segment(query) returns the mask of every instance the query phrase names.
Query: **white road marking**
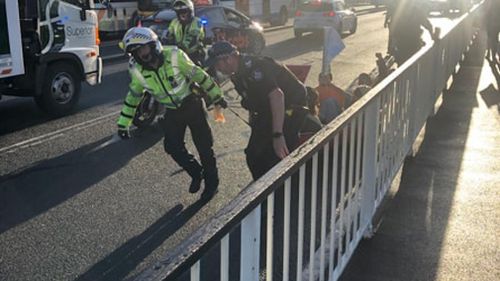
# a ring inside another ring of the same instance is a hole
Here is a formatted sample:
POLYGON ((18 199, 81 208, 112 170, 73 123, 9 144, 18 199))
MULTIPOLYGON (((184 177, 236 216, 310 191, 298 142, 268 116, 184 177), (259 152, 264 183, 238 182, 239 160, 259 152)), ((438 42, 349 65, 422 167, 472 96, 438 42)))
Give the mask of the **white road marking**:
POLYGON ((26 140, 22 141, 6 147, 0 149, 0 153, 11 153, 19 149, 41 144, 59 137, 63 136, 65 132, 75 129, 81 129, 93 126, 111 117, 114 117, 118 115, 120 111, 115 111, 96 118, 72 125, 68 127, 64 128, 45 134, 26 140))

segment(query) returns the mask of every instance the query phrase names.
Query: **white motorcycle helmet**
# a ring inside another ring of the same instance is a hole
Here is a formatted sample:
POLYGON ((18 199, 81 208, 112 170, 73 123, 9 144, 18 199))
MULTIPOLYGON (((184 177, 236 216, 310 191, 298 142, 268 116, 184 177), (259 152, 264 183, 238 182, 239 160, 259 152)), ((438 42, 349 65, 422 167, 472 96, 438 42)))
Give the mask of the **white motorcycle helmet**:
POLYGON ((150 45, 153 51, 153 55, 161 59, 162 57, 162 52, 163 48, 155 32, 153 32, 150 28, 144 27, 133 27, 126 32, 121 42, 120 46, 127 54, 131 54, 138 63, 144 66, 148 66, 146 62, 143 61, 137 56, 135 51, 139 48, 145 45, 150 45))
POLYGON ((178 18, 181 21, 180 16, 182 13, 183 12, 188 11, 189 13, 188 19, 187 20, 188 22, 192 20, 194 16, 194 5, 192 1, 190 0, 176 0, 173 4, 173 10, 175 11, 178 18))

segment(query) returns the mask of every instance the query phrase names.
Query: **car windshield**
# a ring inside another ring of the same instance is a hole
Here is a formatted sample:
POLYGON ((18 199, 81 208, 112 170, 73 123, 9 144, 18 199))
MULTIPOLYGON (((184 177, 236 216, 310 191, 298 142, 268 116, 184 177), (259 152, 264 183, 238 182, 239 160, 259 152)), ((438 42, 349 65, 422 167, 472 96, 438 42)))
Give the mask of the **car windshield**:
POLYGON ((224 24, 225 20, 224 15, 222 9, 214 8, 211 8, 207 9, 203 9, 196 13, 196 15, 205 20, 211 25, 215 25, 224 24))
POLYGON ((333 8, 333 1, 329 0, 304 0, 304 1, 300 3, 299 8, 300 10, 305 11, 318 12, 331 11, 333 8))
POLYGON ((157 19, 170 21, 174 19, 176 16, 175 12, 171 9, 166 9, 156 13, 158 14, 154 17, 157 19))

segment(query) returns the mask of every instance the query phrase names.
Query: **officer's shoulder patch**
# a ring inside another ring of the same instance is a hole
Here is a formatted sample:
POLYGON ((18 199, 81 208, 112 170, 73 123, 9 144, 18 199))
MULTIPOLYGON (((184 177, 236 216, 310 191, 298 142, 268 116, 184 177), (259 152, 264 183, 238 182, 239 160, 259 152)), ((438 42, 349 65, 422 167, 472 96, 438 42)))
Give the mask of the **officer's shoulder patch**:
POLYGON ((254 70, 252 74, 252 77, 257 81, 259 81, 263 79, 263 74, 261 70, 257 69, 258 70, 254 70))

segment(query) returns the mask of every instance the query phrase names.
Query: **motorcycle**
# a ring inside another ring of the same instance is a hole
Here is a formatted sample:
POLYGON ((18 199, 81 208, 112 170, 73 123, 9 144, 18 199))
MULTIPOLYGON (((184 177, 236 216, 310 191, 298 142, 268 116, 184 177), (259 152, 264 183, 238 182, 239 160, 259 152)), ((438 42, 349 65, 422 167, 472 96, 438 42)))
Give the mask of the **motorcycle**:
MULTIPOLYGON (((141 128, 146 127, 151 125, 156 118, 157 115, 163 114, 164 110, 160 102, 157 101, 151 93, 145 91, 141 101, 138 106, 134 117, 132 122, 137 128, 141 128)), ((230 88, 230 89, 223 90, 223 95, 226 100, 234 101, 239 98, 237 96, 231 95, 230 96, 229 92, 234 89, 230 88)), ((191 88, 192 92, 197 95, 204 96, 205 94, 201 88, 194 84, 191 88)), ((230 80, 226 80, 219 83, 221 88, 225 86, 230 80)))

